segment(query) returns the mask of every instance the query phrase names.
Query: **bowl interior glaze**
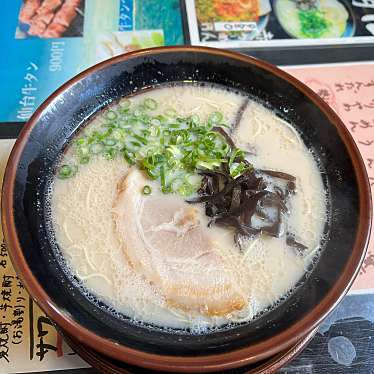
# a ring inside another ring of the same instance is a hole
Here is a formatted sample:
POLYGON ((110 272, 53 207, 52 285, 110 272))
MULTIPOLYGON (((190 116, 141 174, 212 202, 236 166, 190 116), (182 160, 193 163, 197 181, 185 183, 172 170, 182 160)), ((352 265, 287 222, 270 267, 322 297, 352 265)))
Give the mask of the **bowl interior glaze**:
MULTIPOLYGON (((14 264, 31 294, 54 320, 72 335, 99 351, 124 360, 131 360, 136 351, 150 353, 149 362, 157 355, 167 355, 172 358, 192 356, 218 359, 217 355, 241 352, 241 357, 256 361, 285 348, 313 329, 342 296, 351 282, 364 255, 370 223, 370 201, 366 176, 361 159, 352 139, 338 117, 317 96, 295 79, 268 64, 248 57, 213 49, 180 47, 148 50, 114 58, 84 72, 63 86, 42 105, 31 119, 19 139, 8 166, 3 194, 3 207, 9 211, 3 214, 4 230, 14 264), (59 156, 78 128, 109 103, 140 89, 163 83, 176 81, 197 81, 212 82, 243 91, 258 98, 264 105, 275 110, 298 130, 307 146, 313 149, 321 165, 324 182, 329 194, 329 221, 326 227, 327 242, 318 263, 309 277, 290 297, 276 308, 253 321, 233 328, 202 335, 191 335, 180 332, 146 328, 115 317, 104 309, 96 306, 78 289, 61 268, 61 264, 52 250, 47 231, 44 196, 50 173, 54 169, 59 156)), ((227 354, 222 362, 230 360, 227 354)))

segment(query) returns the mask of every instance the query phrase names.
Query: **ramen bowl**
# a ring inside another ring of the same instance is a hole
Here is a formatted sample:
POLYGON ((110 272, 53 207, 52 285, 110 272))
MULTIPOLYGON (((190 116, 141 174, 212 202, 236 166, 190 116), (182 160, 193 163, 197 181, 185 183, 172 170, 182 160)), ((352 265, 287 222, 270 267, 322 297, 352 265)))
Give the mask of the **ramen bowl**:
POLYGON ((358 150, 346 127, 332 109, 311 90, 293 77, 271 65, 250 57, 222 50, 196 47, 170 47, 144 50, 116 57, 101 63, 81 73, 58 89, 38 108, 21 133, 12 151, 6 170, 2 195, 2 220, 5 238, 14 267, 34 300, 59 327, 76 340, 104 355, 130 364, 163 371, 195 372, 225 370, 257 362, 287 349, 314 330, 345 295, 357 274, 366 251, 371 223, 371 205, 370 190, 364 165, 358 150), (279 305, 250 322, 201 334, 191 334, 177 330, 155 328, 151 326, 135 324, 129 319, 114 316, 103 303, 94 303, 76 285, 63 269, 58 255, 51 247, 45 198, 50 176, 66 146, 80 127, 108 104, 140 90, 164 83, 182 81, 210 82, 247 93, 275 111, 297 129, 308 148, 312 149, 321 164, 324 184, 328 194, 328 218, 325 228, 326 240, 318 262, 309 275, 300 281, 295 291, 279 305))

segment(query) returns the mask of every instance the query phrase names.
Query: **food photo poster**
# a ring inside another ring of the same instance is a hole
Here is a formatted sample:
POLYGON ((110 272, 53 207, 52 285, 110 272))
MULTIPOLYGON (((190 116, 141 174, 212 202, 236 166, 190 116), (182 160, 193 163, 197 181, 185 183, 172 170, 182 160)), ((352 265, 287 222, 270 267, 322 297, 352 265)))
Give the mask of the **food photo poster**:
POLYGON ((185 0, 191 44, 223 48, 269 47, 276 46, 280 47, 303 46, 334 45, 364 43, 374 43, 374 0, 185 0))
POLYGON ((3 48, 0 58, 1 97, 0 122, 26 122, 35 110, 55 89, 80 72, 97 63, 120 54, 139 49, 184 43, 180 0, 57 0, 3 0, 5 15, 3 19, 0 41, 3 48))

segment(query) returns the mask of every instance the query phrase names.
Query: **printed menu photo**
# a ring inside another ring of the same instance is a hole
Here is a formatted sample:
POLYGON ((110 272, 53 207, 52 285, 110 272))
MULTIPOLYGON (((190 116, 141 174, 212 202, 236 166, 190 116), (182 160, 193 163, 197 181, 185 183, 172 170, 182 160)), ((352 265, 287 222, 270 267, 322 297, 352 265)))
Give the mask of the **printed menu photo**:
POLYGON ((166 45, 182 44, 184 39, 180 4, 179 0, 94 0, 3 0, 5 12, 0 35, 0 43, 6 53, 0 57, 0 79, 2 83, 0 115, 0 122, 27 121, 35 110, 54 90, 81 71, 95 64, 112 57, 135 50, 166 45))
POLYGON ((83 24, 85 0, 49 0, 45 1, 35 0, 25 0, 20 9, 18 21, 19 21, 16 31, 16 38, 22 39, 30 37, 52 38, 67 37, 82 36, 83 30, 83 24))
POLYGON ((185 0, 191 44, 226 48, 237 48, 253 46, 284 46, 359 43, 374 43, 374 0, 185 0))

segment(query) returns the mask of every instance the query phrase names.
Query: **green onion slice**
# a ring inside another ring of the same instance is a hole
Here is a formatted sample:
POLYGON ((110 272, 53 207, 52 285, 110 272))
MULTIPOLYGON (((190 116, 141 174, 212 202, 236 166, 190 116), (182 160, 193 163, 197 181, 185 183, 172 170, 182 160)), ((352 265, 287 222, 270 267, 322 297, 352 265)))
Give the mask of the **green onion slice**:
MULTIPOLYGON (((219 126, 226 126, 222 113, 218 111, 212 112, 205 121, 196 114, 189 116, 181 116, 172 108, 166 108, 163 115, 151 113, 161 106, 154 98, 147 98, 139 105, 134 105, 129 99, 122 99, 117 105, 104 112, 104 120, 93 128, 83 132, 82 136, 74 141, 74 150, 77 164, 85 164, 92 161, 96 157, 103 157, 109 160, 122 157, 131 165, 136 165, 144 170, 151 179, 158 180, 164 193, 173 192, 186 196, 197 191, 199 184, 189 181, 192 176, 197 177, 196 169, 201 168, 212 170, 226 163, 233 178, 238 177, 248 169, 248 165, 244 161, 244 154, 239 148, 232 149, 223 136, 212 128, 219 126)), ((72 177, 77 171, 77 165, 62 165, 58 170, 57 176, 62 179, 72 177)))
POLYGON ((64 164, 58 169, 57 176, 60 179, 66 179, 71 177, 75 175, 78 169, 76 165, 70 165, 64 164))
POLYGON ((148 185, 146 185, 144 186, 142 191, 144 195, 150 195, 152 192, 152 190, 150 186, 148 185))
POLYGON ((173 118, 177 116, 177 111, 176 113, 175 109, 171 108, 169 108, 163 113, 168 117, 173 117, 173 118))
POLYGON ((117 114, 116 112, 112 110, 108 110, 104 115, 106 119, 107 118, 109 120, 113 120, 117 118, 117 114))
POLYGON ((144 105, 147 109, 151 110, 155 110, 157 107, 157 103, 154 99, 150 98, 148 98, 144 100, 144 105))
POLYGON ((129 109, 131 105, 131 101, 128 99, 122 99, 119 103, 120 108, 123 109, 129 109))
POLYGON ((216 124, 220 123, 223 119, 223 114, 217 111, 209 115, 208 120, 208 122, 212 124, 216 124))

